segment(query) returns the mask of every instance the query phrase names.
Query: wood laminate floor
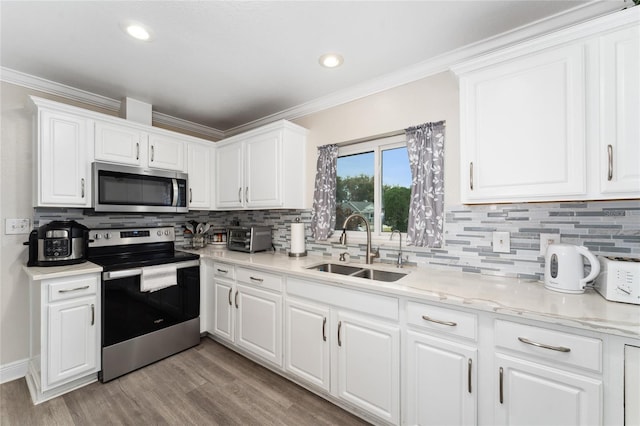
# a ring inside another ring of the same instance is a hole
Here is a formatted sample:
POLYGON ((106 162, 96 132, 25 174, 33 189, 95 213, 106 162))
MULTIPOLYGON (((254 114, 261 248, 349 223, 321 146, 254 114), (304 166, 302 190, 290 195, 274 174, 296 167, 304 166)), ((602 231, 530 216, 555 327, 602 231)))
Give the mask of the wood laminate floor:
POLYGON ((291 382, 241 356, 208 338, 203 338, 200 345, 105 384, 96 383, 38 405, 33 405, 24 378, 0 385, 0 422, 1 426, 16 425, 215 425, 366 425, 364 421, 291 382))

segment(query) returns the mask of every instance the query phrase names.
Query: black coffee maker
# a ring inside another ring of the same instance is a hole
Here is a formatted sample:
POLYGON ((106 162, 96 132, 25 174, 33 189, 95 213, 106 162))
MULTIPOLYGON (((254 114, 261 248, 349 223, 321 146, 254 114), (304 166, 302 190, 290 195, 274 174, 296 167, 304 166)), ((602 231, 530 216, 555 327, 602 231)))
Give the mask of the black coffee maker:
POLYGON ((29 241, 24 244, 29 246, 29 258, 27 266, 60 266, 85 262, 88 248, 89 236, 89 229, 75 221, 53 221, 31 232, 29 236, 29 241))

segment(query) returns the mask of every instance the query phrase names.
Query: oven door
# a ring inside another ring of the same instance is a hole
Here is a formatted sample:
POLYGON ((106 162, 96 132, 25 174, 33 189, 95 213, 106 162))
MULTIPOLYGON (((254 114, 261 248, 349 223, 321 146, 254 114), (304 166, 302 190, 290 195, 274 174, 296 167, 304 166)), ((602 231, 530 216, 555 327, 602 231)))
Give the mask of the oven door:
POLYGON ((104 348, 164 329, 199 317, 200 295, 199 260, 177 263, 177 285, 170 286, 153 292, 141 292, 140 287, 140 280, 143 268, 104 272, 102 286, 102 312, 103 320, 102 347, 104 348))

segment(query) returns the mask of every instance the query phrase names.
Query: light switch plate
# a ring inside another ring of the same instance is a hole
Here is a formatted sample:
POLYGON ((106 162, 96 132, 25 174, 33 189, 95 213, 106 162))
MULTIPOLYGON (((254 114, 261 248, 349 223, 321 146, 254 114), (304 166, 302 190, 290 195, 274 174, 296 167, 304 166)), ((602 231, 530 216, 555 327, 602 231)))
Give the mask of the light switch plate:
POLYGON ((5 235, 18 234, 26 234, 30 233, 30 219, 5 219, 5 235))
POLYGON ((556 244, 560 243, 561 238, 560 234, 542 233, 540 235, 540 254, 545 255, 548 247, 551 244, 556 244))
POLYGON ((493 232, 493 252, 502 253, 510 253, 510 232, 493 232))

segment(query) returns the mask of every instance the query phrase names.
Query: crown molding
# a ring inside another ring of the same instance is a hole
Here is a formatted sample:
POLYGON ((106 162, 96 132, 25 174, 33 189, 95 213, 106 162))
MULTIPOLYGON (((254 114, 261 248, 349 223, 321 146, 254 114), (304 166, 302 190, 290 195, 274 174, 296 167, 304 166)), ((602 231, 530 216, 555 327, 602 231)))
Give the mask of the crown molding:
MULTIPOLYGON (((224 131, 157 112, 152 113, 152 118, 155 122, 218 139, 229 137, 282 119, 292 120, 353 101, 446 71, 460 63, 511 45, 535 38, 551 32, 572 26, 622 9, 632 4, 631 0, 595 0, 552 16, 430 59, 391 73, 281 111, 224 131)), ((0 66, 0 80, 83 103, 118 112, 120 108, 120 101, 0 66)))

